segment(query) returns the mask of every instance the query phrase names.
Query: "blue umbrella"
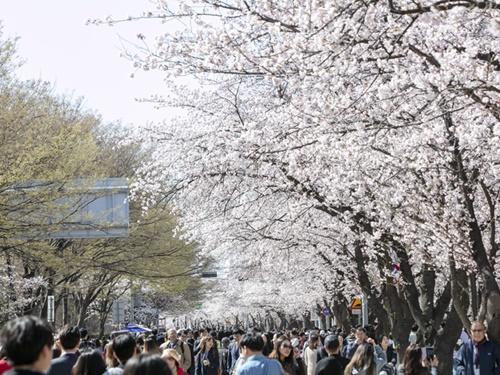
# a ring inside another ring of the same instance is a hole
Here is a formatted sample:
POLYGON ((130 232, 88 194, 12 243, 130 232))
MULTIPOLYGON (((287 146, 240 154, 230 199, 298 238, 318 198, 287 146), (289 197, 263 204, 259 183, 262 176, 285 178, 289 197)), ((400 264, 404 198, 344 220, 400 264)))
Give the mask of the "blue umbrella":
POLYGON ((136 333, 151 332, 151 330, 147 328, 143 327, 139 325, 134 324, 130 324, 125 327, 122 329, 132 333, 136 333))

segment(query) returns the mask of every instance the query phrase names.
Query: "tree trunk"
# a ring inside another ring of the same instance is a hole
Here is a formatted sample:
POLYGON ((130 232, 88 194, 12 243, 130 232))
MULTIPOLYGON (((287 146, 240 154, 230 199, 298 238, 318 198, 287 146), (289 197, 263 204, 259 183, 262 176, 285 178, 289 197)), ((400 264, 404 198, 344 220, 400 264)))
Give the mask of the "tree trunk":
POLYGON ((67 288, 63 288, 62 292, 62 324, 64 325, 69 324, 69 319, 68 314, 69 316, 68 309, 68 292, 67 288))
POLYGON ((308 329, 311 329, 312 327, 312 323, 310 317, 310 313, 305 313, 307 314, 302 315, 303 326, 308 329))
POLYGON ((331 310, 334 317, 336 318, 338 326, 341 327, 344 333, 349 334, 351 326, 353 328, 352 315, 348 307, 348 302, 345 298, 341 293, 337 293, 333 299, 331 310))
POLYGON ((451 374, 453 365, 453 351, 462 331, 462 323, 458 314, 453 305, 452 304, 450 313, 447 316, 446 324, 441 332, 439 332, 436 338, 435 347, 435 353, 439 361, 439 374, 451 374))
MULTIPOLYGON (((472 255, 483 281, 483 296, 487 302, 486 315, 488 322, 488 326, 489 338, 497 343, 500 343, 500 289, 495 278, 494 268, 491 263, 484 245, 482 236, 482 232, 475 213, 473 184, 467 175, 463 160, 462 150, 458 139, 453 132, 453 123, 450 113, 445 113, 444 117, 445 125, 447 129, 449 142, 453 149, 453 159, 451 163, 453 168, 458 185, 462 191, 462 197, 467 211, 470 217, 467 222, 469 229, 468 237, 472 245, 472 255)), ((487 195, 487 189, 483 186, 483 189, 487 195)), ((474 178, 478 181, 478 175, 474 178)), ((496 254, 492 254, 493 259, 496 254)), ((496 247, 494 243, 491 246, 496 247)), ((493 216, 492 220, 496 220, 493 216)))

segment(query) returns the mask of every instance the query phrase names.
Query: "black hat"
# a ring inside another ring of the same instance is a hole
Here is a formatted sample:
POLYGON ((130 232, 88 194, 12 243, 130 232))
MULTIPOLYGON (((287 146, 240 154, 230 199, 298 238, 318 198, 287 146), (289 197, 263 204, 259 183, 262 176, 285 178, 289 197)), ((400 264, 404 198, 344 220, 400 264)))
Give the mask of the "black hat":
POLYGON ((233 335, 237 334, 241 334, 241 335, 245 333, 244 331, 238 328, 239 329, 234 329, 232 332, 233 335))

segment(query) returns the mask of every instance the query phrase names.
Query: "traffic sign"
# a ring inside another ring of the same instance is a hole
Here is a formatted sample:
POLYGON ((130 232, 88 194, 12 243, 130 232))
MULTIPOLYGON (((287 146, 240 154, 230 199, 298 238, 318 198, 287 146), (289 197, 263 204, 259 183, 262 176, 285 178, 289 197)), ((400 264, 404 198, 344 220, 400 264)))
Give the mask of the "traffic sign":
POLYGON ((125 319, 124 308, 124 301, 120 300, 115 300, 113 303, 113 321, 115 324, 124 323, 125 319))
POLYGON ((353 310, 361 310, 362 306, 362 303, 360 298, 354 298, 350 306, 350 309, 353 310))
POLYGON ((322 311, 322 313, 324 316, 328 316, 329 315, 329 311, 328 308, 324 308, 322 311))

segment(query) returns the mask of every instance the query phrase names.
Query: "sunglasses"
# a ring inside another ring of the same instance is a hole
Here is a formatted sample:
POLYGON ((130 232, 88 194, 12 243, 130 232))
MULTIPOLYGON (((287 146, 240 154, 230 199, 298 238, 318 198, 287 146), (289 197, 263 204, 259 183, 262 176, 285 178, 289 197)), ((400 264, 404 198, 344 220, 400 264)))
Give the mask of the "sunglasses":
POLYGON ((291 350, 293 347, 289 345, 285 344, 281 346, 282 348, 291 350))
POLYGON ((475 329, 471 330, 473 333, 479 333, 485 331, 482 329, 478 329, 474 330, 475 329))

